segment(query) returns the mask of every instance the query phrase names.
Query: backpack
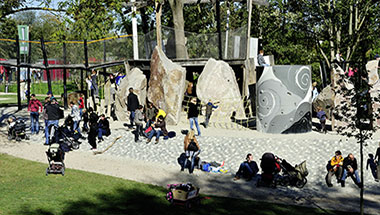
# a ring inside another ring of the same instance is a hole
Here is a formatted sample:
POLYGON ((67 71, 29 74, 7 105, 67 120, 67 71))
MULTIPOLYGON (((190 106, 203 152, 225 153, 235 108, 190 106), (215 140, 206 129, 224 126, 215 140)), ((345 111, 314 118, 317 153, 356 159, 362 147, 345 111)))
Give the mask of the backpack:
POLYGON ((198 148, 195 142, 193 141, 191 141, 187 148, 188 151, 198 151, 198 148))

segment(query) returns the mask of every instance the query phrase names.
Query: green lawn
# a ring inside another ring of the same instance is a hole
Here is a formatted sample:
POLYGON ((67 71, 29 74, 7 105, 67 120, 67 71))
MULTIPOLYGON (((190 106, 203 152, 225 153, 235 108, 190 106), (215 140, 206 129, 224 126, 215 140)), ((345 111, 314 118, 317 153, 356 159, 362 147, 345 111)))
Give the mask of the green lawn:
MULTIPOLYGON (((17 104, 17 95, 2 95, 0 96, 1 100, 0 101, 0 105, 13 105, 17 104)), ((36 96, 37 100, 38 98, 43 105, 46 96, 36 96)), ((24 105, 27 105, 27 100, 25 100, 23 101, 20 102, 24 105)), ((58 100, 61 105, 61 102, 59 98, 58 100)))
POLYGON ((225 214, 261 214, 265 215, 278 214, 284 215, 287 214, 297 215, 312 214, 345 214, 341 212, 332 212, 316 209, 251 201, 226 198, 212 197, 202 200, 202 205, 191 209, 187 209, 181 206, 170 206, 164 197, 166 193, 166 189, 158 186, 149 185, 104 175, 69 169, 66 170, 65 176, 57 175, 53 175, 45 176, 45 170, 48 165, 16 158, 5 154, 0 154, 0 214, 26 214, 30 215, 57 214, 69 215, 76 214, 153 214, 197 214, 214 215, 225 214))

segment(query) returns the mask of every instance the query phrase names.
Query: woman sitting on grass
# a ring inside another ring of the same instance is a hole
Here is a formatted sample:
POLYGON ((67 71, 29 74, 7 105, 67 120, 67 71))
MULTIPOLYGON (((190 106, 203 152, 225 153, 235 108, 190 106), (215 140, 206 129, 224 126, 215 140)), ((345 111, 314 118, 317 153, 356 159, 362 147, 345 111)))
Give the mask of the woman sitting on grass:
MULTIPOLYGON (((188 134, 185 136, 184 143, 184 150, 186 155, 186 159, 181 169, 181 171, 184 171, 184 168, 186 168, 188 160, 189 157, 191 161, 189 172, 191 175, 194 169, 195 161, 196 157, 200 154, 201 151, 197 140, 195 136, 194 135, 194 130, 190 130, 188 134)), ((199 164, 201 162, 198 162, 198 166, 199 164)))

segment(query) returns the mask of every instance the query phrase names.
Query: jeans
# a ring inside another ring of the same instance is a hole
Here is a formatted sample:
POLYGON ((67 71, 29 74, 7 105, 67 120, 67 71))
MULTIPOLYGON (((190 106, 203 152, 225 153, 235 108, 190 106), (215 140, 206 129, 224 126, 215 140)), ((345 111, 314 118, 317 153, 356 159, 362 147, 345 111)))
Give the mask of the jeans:
POLYGON ((149 119, 147 122, 144 130, 148 129, 149 127, 153 122, 153 121, 149 119))
POLYGON ((189 118, 190 122, 190 129, 193 129, 193 125, 195 121, 195 125, 197 129, 198 135, 199 136, 201 136, 200 128, 198 122, 198 117, 191 117, 193 118, 189 118))
POLYGON ((80 121, 73 121, 74 125, 73 123, 73 131, 78 131, 76 132, 81 133, 80 126, 79 127, 80 121))
POLYGON ((242 176, 247 178, 255 176, 256 172, 255 174, 254 172, 251 168, 247 162, 242 162, 244 163, 241 163, 239 168, 237 172, 236 171, 236 176, 241 177, 242 177, 242 176))
POLYGON ((156 135, 156 141, 160 139, 158 138, 164 133, 160 130, 152 130, 149 135, 148 138, 148 139, 152 139, 153 136, 156 135))
POLYGON ((190 168, 189 171, 190 175, 193 172, 195 164, 195 160, 198 155, 199 155, 201 151, 200 149, 197 151, 185 151, 186 155, 186 159, 183 165, 183 169, 186 167, 188 160, 187 158, 190 158, 191 162, 190 168))
MULTIPOLYGON (((351 175, 352 180, 357 184, 358 184, 360 183, 360 179, 359 175, 358 170, 354 170, 354 173, 352 174, 351 175), (354 176, 355 174, 355 178, 354 176)), ((343 173, 341 180, 344 181, 345 181, 345 180, 347 176, 347 170, 345 169, 344 168, 343 173)))
POLYGON ((98 139, 102 139, 102 136, 106 134, 106 130, 102 128, 98 128, 98 139))
POLYGON ((32 112, 30 113, 31 127, 31 132, 32 134, 40 132, 39 131, 39 113, 37 112, 32 112))
POLYGON ((141 124, 136 124, 136 130, 134 132, 135 138, 135 142, 139 140, 139 136, 143 136, 143 125, 141 124))
POLYGON ((135 111, 130 111, 130 125, 132 128, 134 120, 135 116, 135 111))
POLYGON ((46 137, 45 143, 48 144, 49 144, 49 140, 50 136, 49 132, 49 128, 51 125, 55 125, 58 126, 59 122, 59 120, 47 120, 47 123, 45 127, 45 139, 46 137))

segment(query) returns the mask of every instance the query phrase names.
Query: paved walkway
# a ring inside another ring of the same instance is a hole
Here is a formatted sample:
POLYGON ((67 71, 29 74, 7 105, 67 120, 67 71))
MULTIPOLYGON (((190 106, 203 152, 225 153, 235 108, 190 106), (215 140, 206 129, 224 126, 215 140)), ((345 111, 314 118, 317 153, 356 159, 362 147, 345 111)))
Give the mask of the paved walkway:
MULTIPOLYGON (((239 130, 214 128, 202 129, 202 137, 198 138, 200 143, 202 160, 220 162, 225 161, 225 165, 229 172, 225 174, 209 173, 197 171, 192 175, 181 171, 176 159, 183 150, 183 136, 180 132, 181 129, 188 129, 188 125, 168 126, 168 130, 176 131, 177 136, 166 141, 162 140, 158 144, 134 143, 132 133, 126 130, 121 122, 115 122, 111 124, 113 134, 103 143, 99 144, 98 150, 105 149, 116 136, 123 136, 109 151, 101 155, 93 155, 88 144, 84 142, 79 150, 68 153, 65 160, 67 167, 109 175, 156 185, 163 186, 169 183, 191 182, 201 187, 201 192, 210 195, 232 197, 306 206, 348 211, 359 211, 359 190, 349 178, 346 184, 346 188, 342 188, 335 183, 333 188, 328 188, 324 181, 326 163, 333 155, 335 150, 341 150, 345 156, 350 152, 357 156, 359 162, 359 145, 353 140, 348 140, 335 134, 321 134, 314 132, 295 135, 268 135, 242 128, 239 130), (247 153, 252 153, 259 165, 259 159, 264 152, 272 152, 285 159, 294 165, 306 160, 309 173, 307 185, 302 189, 290 187, 280 187, 276 189, 264 188, 256 188, 254 180, 249 182, 243 181, 234 182, 232 178, 239 165, 244 159, 247 153)), ((29 142, 16 143, 0 140, 0 152, 31 160, 47 163, 45 153, 46 147, 42 145, 43 141, 43 135, 33 136, 29 142)), ((374 181, 369 171, 365 171, 365 213, 380 214, 380 184, 374 181)), ((374 153, 378 145, 377 141, 369 141, 364 149, 365 159, 368 153, 374 153)), ((0 113, 7 114, 15 110, 9 109, 0 109, 0 113)), ((26 112, 22 111, 16 114, 27 116, 26 112)), ((374 136, 379 139, 380 133, 374 136)))

